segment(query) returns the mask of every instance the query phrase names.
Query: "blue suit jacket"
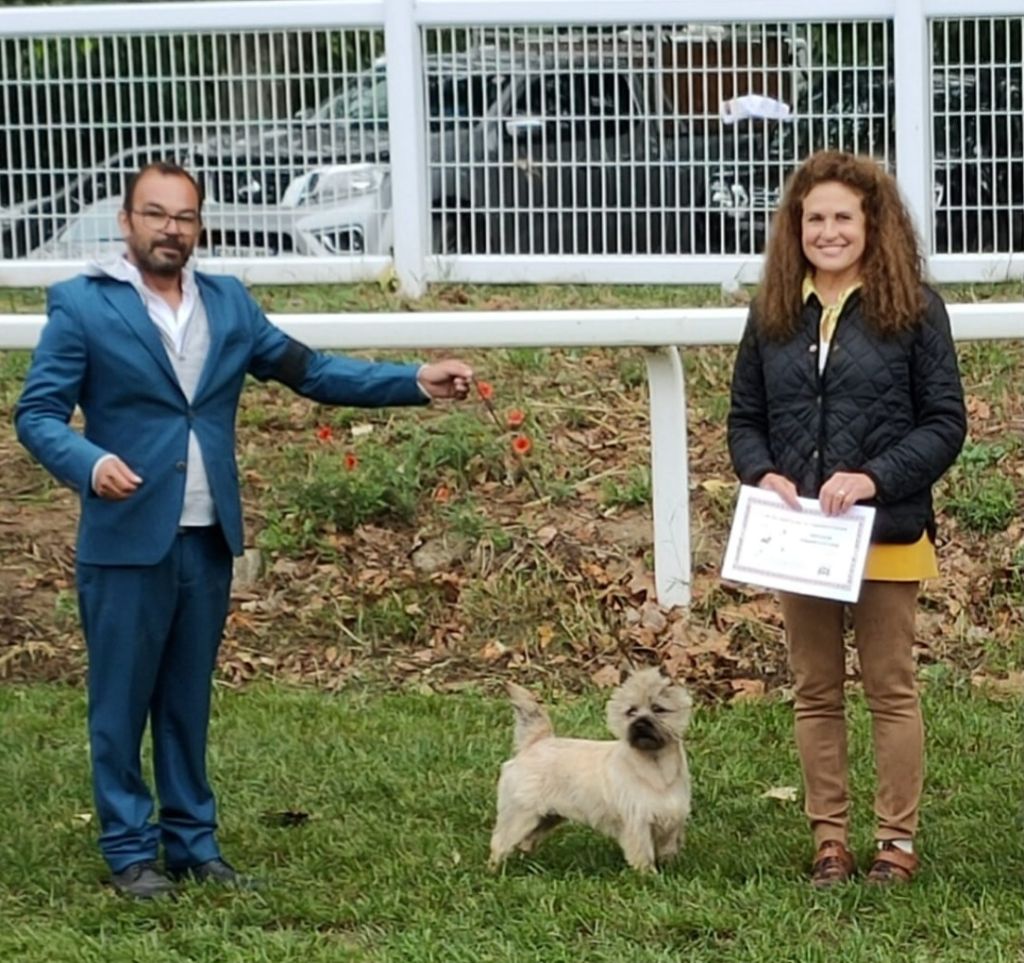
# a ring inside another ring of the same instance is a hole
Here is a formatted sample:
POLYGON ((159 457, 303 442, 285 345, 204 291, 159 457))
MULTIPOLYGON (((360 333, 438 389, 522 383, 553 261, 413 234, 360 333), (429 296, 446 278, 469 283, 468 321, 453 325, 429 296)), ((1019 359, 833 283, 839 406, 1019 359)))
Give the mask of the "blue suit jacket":
POLYGON ((155 565, 168 551, 176 534, 183 504, 188 432, 194 430, 201 449, 219 524, 233 553, 243 551, 242 515, 235 452, 235 417, 246 374, 284 381, 301 394, 324 403, 370 406, 426 403, 416 381, 417 366, 359 361, 312 352, 272 325, 237 279, 195 274, 209 323, 212 344, 191 405, 182 392, 156 328, 132 285, 107 277, 80 276, 50 288, 48 314, 14 417, 20 441, 57 479, 79 491, 82 505, 77 548, 79 562, 103 565, 155 565), (128 499, 117 501, 98 498, 91 489, 91 473, 99 456, 115 453, 144 480, 128 499), (81 435, 68 425, 77 404, 84 414, 85 428, 81 435))

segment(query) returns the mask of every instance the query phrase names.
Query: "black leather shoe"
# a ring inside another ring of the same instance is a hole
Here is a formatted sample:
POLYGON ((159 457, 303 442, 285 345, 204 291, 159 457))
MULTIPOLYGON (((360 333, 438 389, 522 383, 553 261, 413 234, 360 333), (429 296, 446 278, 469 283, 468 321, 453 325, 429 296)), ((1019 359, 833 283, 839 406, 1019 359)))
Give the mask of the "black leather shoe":
POLYGON ((217 858, 183 869, 168 870, 168 875, 174 880, 192 880, 200 882, 211 882, 242 889, 255 888, 257 884, 252 878, 238 873, 229 863, 221 858, 217 858))
POLYGON ((111 883, 118 893, 138 899, 151 899, 171 894, 176 890, 171 879, 159 872, 154 861, 143 861, 131 865, 120 872, 112 874, 111 883))

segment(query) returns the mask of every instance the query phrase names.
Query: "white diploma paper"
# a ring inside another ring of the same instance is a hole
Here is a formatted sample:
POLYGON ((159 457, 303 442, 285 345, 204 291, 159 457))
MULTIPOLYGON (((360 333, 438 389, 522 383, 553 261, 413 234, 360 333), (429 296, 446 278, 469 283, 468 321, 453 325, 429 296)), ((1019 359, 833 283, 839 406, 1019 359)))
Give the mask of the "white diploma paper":
POLYGON ((799 498, 801 510, 791 509, 776 493, 742 485, 721 572, 723 578, 790 592, 855 603, 859 595, 875 512, 874 508, 856 505, 840 516, 825 516, 816 499, 799 498))

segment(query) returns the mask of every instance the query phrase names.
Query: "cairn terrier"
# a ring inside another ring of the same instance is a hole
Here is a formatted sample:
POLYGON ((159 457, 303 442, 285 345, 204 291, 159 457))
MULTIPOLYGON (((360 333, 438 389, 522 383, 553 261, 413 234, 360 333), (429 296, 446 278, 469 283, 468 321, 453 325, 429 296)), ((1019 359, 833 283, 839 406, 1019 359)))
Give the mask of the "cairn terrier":
POLYGON ((582 823, 617 840, 629 865, 640 872, 656 871, 657 864, 673 858, 682 843, 690 809, 691 787, 686 755, 681 740, 689 721, 693 701, 685 689, 652 667, 634 672, 613 694, 607 704, 607 723, 616 740, 592 740, 555 737, 547 711, 528 691, 513 683, 506 684, 515 711, 514 756, 503 764, 498 786, 497 817, 490 844, 490 866, 497 869, 512 851, 530 852, 565 819, 582 823))

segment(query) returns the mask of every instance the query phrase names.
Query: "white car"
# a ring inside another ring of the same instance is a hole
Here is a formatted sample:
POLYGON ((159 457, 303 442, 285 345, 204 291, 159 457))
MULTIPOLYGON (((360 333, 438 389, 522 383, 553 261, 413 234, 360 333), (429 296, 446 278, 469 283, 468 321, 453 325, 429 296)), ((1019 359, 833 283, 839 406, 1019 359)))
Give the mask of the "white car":
MULTIPOLYGON (((391 249, 390 180, 381 169, 371 165, 341 165, 309 172, 295 179, 277 205, 221 204, 211 200, 203 205, 203 232, 198 250, 201 255, 228 257, 256 257, 291 254, 319 257, 386 253, 391 249)), ((117 217, 123 200, 113 196, 81 209, 53 238, 30 253, 30 259, 80 259, 100 256, 124 249, 117 217)))

